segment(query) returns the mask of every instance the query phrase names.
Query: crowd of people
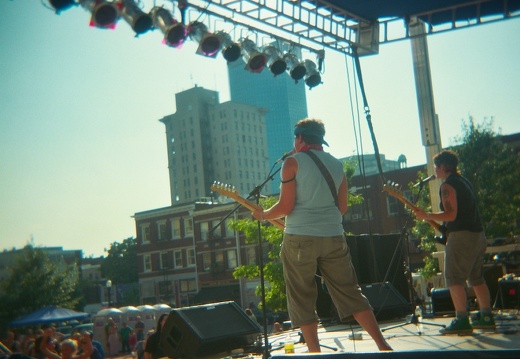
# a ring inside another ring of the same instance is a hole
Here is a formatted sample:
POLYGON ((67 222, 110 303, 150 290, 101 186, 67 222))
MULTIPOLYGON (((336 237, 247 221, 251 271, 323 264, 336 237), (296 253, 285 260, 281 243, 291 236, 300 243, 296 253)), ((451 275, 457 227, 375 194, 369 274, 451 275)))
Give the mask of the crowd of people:
MULTIPOLYGON (((145 334, 145 324, 138 315, 133 328, 122 320, 120 328, 113 319, 109 317, 104 328, 104 343, 94 339, 93 332, 88 330, 82 331, 73 331, 66 335, 57 331, 55 326, 50 324, 43 324, 38 329, 28 328, 21 330, 10 330, 0 342, 0 359, 34 358, 39 359, 97 359, 114 358, 119 356, 132 354, 136 359, 146 359, 145 351, 152 352, 158 351, 152 346, 147 347, 147 340, 151 335, 160 331, 153 328, 145 334)), ((162 324, 166 316, 161 316, 158 326, 162 324)), ((155 355, 147 358, 155 358, 155 355)))

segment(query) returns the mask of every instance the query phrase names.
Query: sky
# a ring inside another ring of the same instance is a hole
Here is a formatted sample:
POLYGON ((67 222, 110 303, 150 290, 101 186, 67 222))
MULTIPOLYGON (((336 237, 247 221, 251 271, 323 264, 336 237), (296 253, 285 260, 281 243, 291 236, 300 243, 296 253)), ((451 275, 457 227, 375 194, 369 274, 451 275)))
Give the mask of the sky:
MULTIPOLYGON (((162 35, 158 29, 136 38, 128 25, 122 19, 113 31, 88 27, 90 14, 79 6, 57 15, 38 0, 1 0, 0 5, 0 250, 24 247, 28 243, 41 247, 56 246, 68 250, 82 249, 84 256, 103 256, 111 244, 136 235, 133 213, 170 206, 165 130, 159 119, 176 111, 174 94, 198 86, 220 92, 221 103, 230 100, 225 61, 221 56, 211 60, 195 54, 196 44, 188 42, 179 50, 161 44, 162 35)), ((456 137, 462 135, 462 121, 472 116, 477 123, 493 118, 494 129, 504 134, 520 133, 519 109, 520 87, 520 18, 428 36, 428 44, 436 113, 439 117, 442 146, 453 145, 456 137)), ((425 151, 422 145, 415 90, 410 42, 401 41, 381 45, 378 54, 361 58, 361 69, 376 142, 380 153, 392 161, 405 154, 409 167, 426 163, 425 151)), ((326 126, 327 150, 337 157, 353 155, 358 148, 367 154, 374 154, 374 147, 363 112, 351 111, 351 97, 355 108, 362 106, 360 98, 356 100, 351 58, 326 49, 322 84, 307 92, 308 116, 322 119, 326 126)))

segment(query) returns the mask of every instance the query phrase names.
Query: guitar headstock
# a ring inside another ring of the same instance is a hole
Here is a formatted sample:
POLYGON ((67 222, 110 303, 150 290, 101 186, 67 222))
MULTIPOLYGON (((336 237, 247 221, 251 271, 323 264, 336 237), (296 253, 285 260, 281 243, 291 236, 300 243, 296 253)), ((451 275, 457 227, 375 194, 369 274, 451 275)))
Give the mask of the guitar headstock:
POLYGON ((389 181, 385 184, 383 184, 383 191, 386 192, 395 197, 403 197, 403 195, 401 189, 400 190, 401 186, 399 184, 394 182, 389 181))
POLYGON ((233 198, 237 196, 238 196, 238 192, 234 186, 226 184, 219 182, 215 182, 210 186, 211 190, 216 192, 227 197, 233 198))

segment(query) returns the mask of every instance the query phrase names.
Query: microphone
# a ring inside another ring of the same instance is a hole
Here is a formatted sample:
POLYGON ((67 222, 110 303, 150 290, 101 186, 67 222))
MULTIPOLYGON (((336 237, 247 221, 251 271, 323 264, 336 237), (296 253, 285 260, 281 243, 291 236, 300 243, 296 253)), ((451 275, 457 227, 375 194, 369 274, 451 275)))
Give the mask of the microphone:
POLYGON ((413 186, 414 187, 416 187, 421 186, 430 181, 436 178, 435 174, 430 176, 420 181, 413 186))
POLYGON ((288 157, 294 154, 294 150, 293 150, 289 152, 285 152, 283 156, 276 161, 275 164, 281 163, 282 162, 288 157))

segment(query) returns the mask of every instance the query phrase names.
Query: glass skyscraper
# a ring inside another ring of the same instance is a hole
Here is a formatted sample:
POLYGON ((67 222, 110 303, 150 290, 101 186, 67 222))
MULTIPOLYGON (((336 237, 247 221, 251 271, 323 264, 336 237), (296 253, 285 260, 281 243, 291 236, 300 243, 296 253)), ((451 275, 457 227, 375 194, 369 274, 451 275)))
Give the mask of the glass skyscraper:
MULTIPOLYGON (((245 63, 240 59, 228 64, 228 70, 231 101, 260 107, 266 110, 265 114, 269 168, 287 152, 291 151, 293 147, 293 129, 296 122, 301 119, 307 117, 307 106, 304 80, 297 83, 286 73, 276 76, 271 73, 267 67, 260 73, 253 73, 245 69, 245 63)), ((279 193, 279 175, 275 175, 270 187, 265 190, 270 193, 279 193)))

